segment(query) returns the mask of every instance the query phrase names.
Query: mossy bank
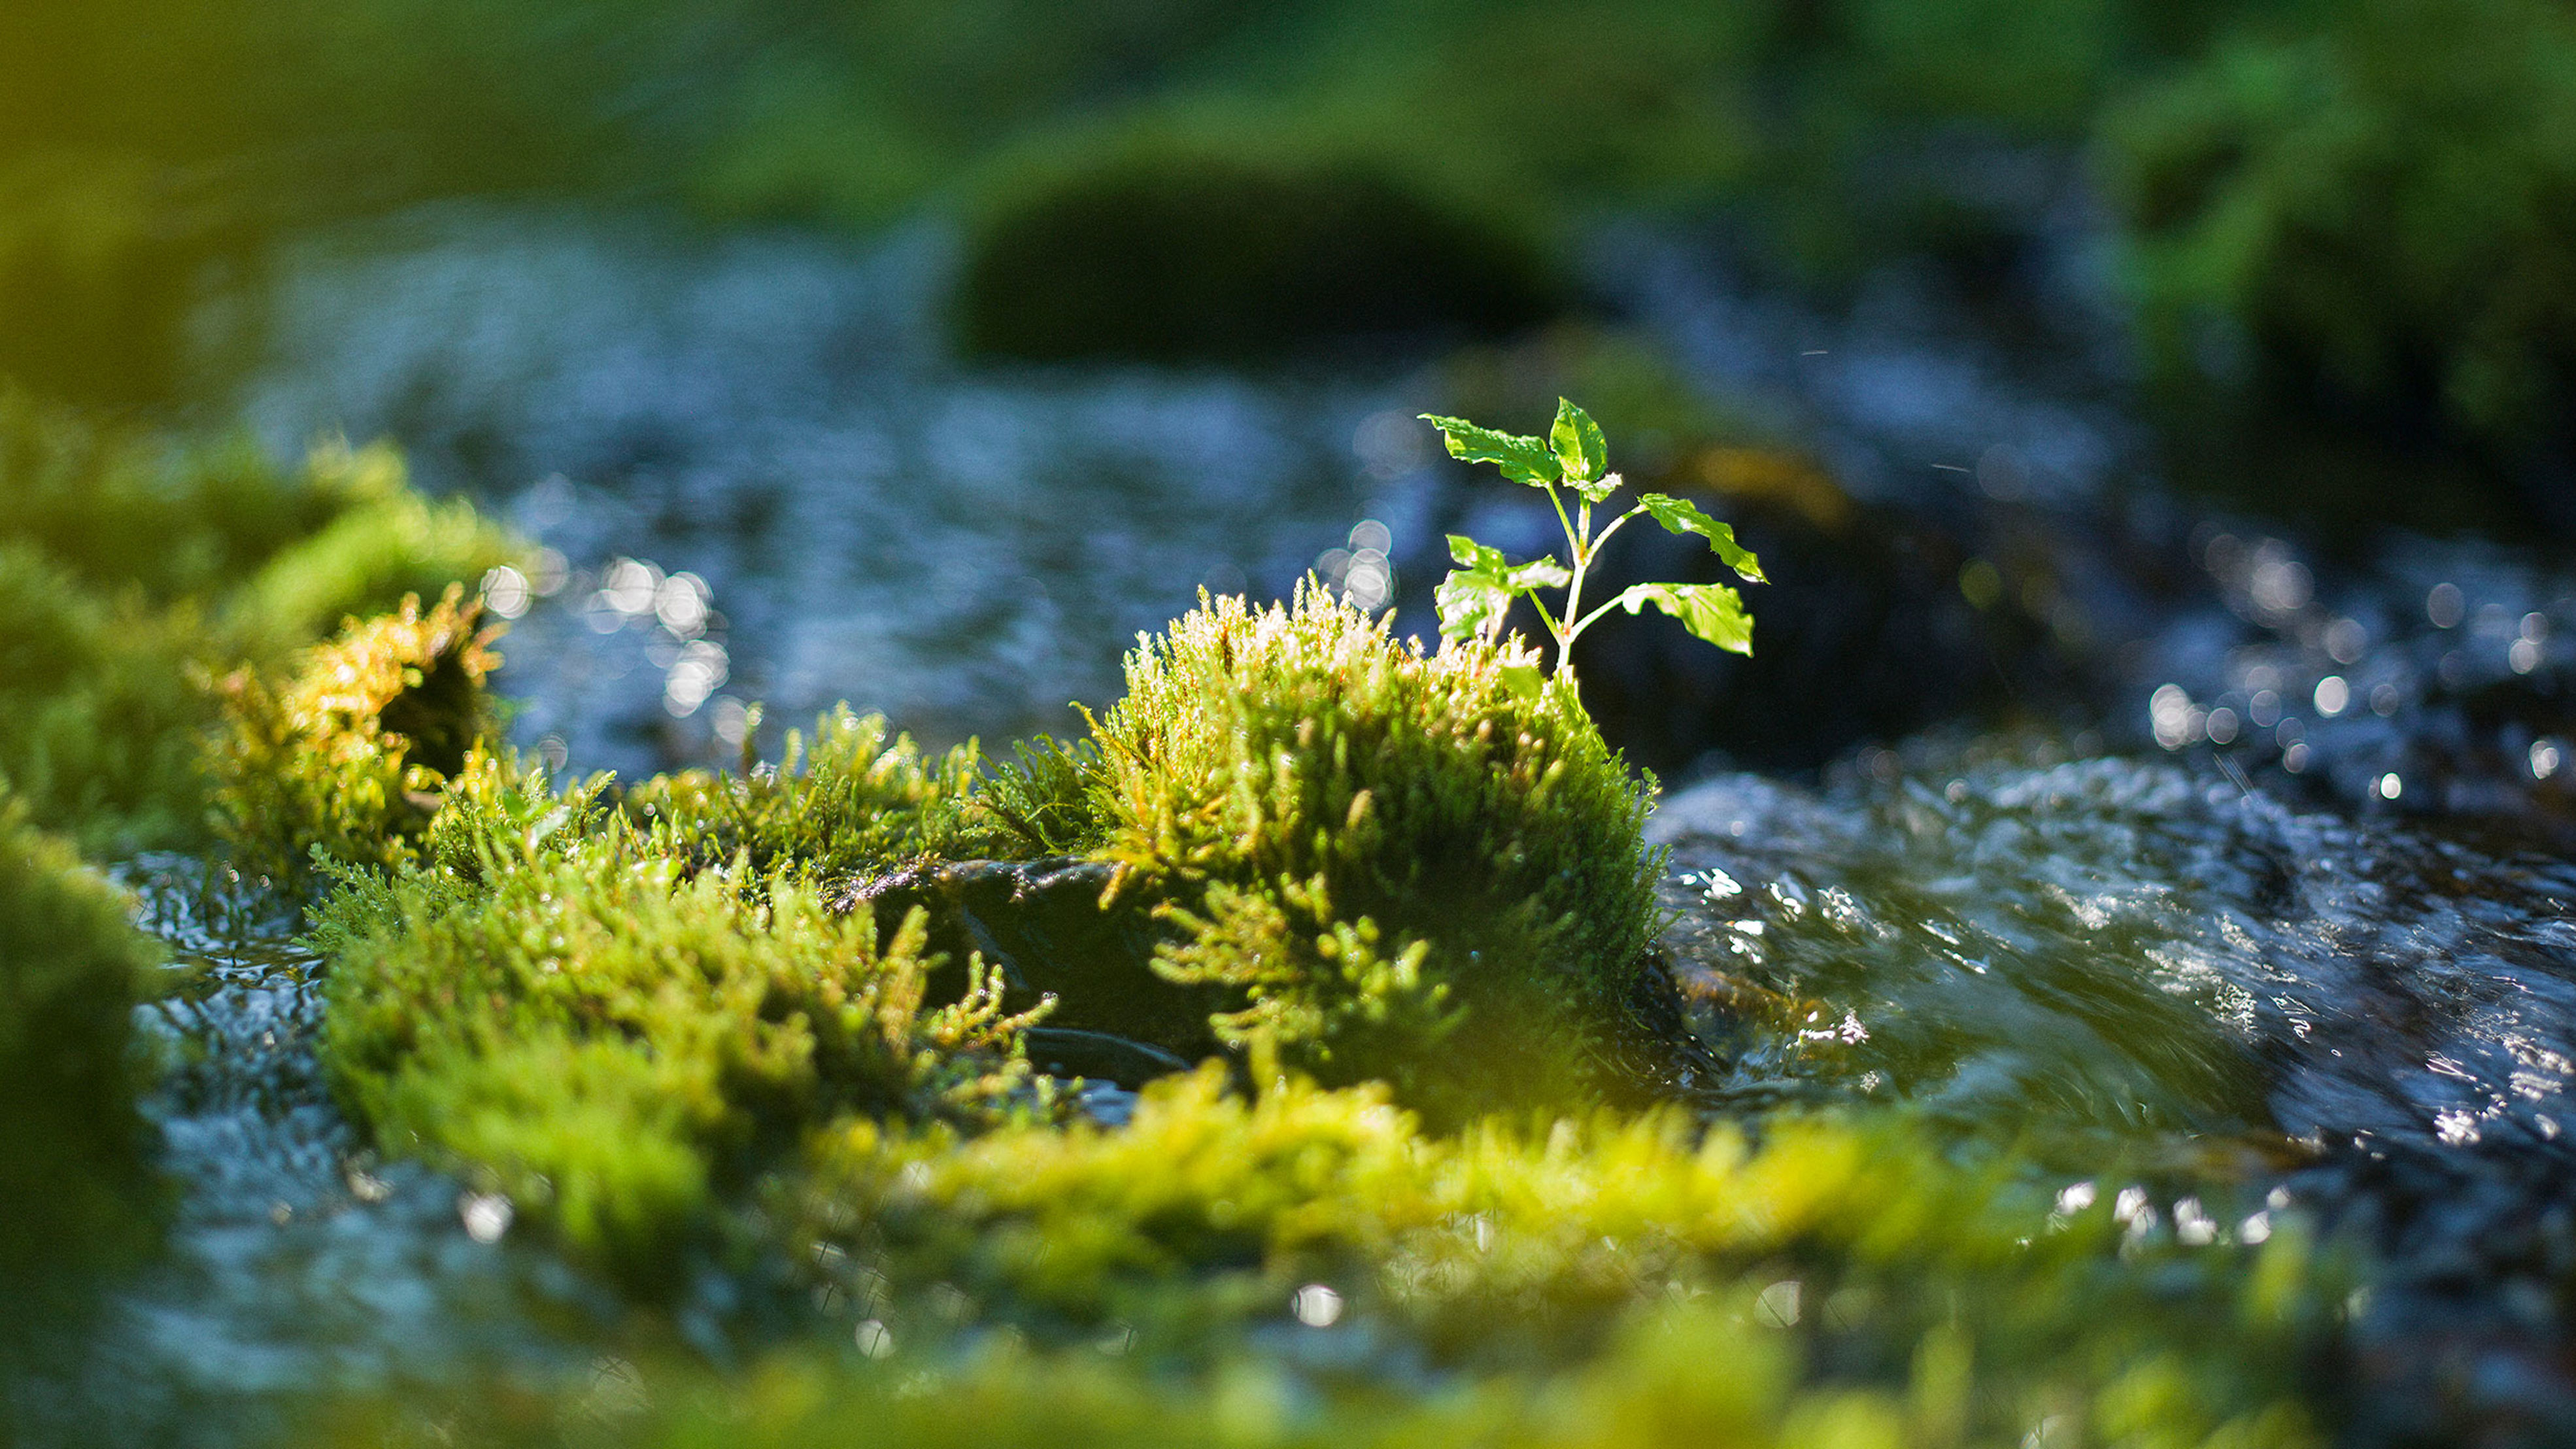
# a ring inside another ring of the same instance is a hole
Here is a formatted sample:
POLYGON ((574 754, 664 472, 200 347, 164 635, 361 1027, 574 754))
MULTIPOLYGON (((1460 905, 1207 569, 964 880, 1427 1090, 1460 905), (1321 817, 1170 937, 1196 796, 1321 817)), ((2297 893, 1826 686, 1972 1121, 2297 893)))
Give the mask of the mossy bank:
MULTIPOLYGON (((344 1101, 383 1151, 447 1165, 666 1326, 707 1276, 792 1290, 796 1323, 745 1375, 673 1357, 667 1326, 595 1385, 318 1402, 309 1443, 426 1430, 470 1442, 836 1441, 863 1423, 872 1442, 1311 1442, 1904 1444, 2015 1440, 2043 1421, 2077 1442, 2311 1444, 2328 1424, 2305 1387, 2336 1339, 2337 1269, 2288 1218, 2264 1243, 2189 1249, 2134 1233, 2109 1203, 2055 1202, 2008 1158, 1959 1152, 1903 1112, 1722 1121, 1635 1099, 1639 988, 1657 974, 1647 793, 1563 692, 1513 687, 1518 648, 1469 641, 1426 653, 1317 591, 1280 606, 1213 598, 1129 656, 1129 692, 1079 741, 927 754, 869 717, 827 715, 784 762, 640 782, 551 780, 484 738, 422 794, 435 809, 377 843, 306 828, 329 884, 314 936, 330 970, 325 1055, 344 1101), (1197 1006, 1120 1020, 1030 996, 1006 960, 940 959, 927 904, 899 885, 974 864, 1023 883, 1080 867, 1085 911, 1130 923, 1129 985, 1197 1006), (1209 1062, 1118 1093, 1038 1072, 1031 1045, 1064 1018, 1209 1062)), ((322 670, 428 617, 395 615, 309 658, 322 670)), ((330 728, 381 741, 384 721, 354 714, 330 728)))

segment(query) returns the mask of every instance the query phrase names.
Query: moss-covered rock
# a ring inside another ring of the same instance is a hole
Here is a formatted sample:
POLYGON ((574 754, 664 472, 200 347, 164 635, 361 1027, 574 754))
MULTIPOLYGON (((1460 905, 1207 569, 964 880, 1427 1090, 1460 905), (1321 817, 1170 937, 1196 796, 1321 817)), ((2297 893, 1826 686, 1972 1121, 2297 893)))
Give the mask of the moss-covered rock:
MULTIPOLYGON (((1124 1126, 1010 1127, 976 1136, 855 1121, 817 1141, 810 1181, 776 1203, 799 1237, 832 1342, 720 1380, 682 1365, 647 1364, 619 1413, 588 1396, 505 1392, 439 1405, 430 1421, 481 1444, 584 1444, 1198 1445, 1667 1446, 1880 1446, 2014 1443, 2042 1421, 2078 1442, 2297 1448, 2320 1443, 2319 1414, 2298 1398, 2306 1363, 2333 1340, 2335 1283, 2292 1218, 2260 1245, 2186 1247, 2129 1235, 2108 1200, 2049 1216, 2047 1197, 1955 1163, 1897 1122, 1776 1121, 1758 1140, 1667 1112, 1433 1133, 1374 1088, 1325 1091, 1291 1080, 1246 1098, 1209 1070, 1150 1087, 1124 1126)), ((353 1404, 332 1443, 378 1444, 390 1414, 353 1404)))
MULTIPOLYGON (((2129 225, 2131 273, 2153 359, 2187 400, 2234 397, 2414 452, 2445 438, 2533 481, 2562 523, 2576 522, 2565 497, 2576 454, 2569 399, 2576 394, 2576 16, 2547 0, 2374 0, 2318 9, 2304 26, 2243 27, 2196 65, 2131 100, 2104 128, 2104 165, 2129 225)), ((2418 465, 2384 468, 2365 490, 2320 468, 2312 512, 2329 523, 2338 511, 2445 524, 2418 465)), ((2255 488, 2277 493, 2278 470, 2265 465, 2255 488)))
POLYGON ((957 1002, 932 1008, 924 999, 931 969, 918 921, 881 942, 869 915, 829 912, 810 888, 715 870, 688 873, 670 840, 593 808, 594 789, 565 798, 487 774, 459 814, 480 822, 471 839, 444 833, 441 853, 470 852, 476 869, 408 864, 351 875, 319 912, 314 938, 331 962, 323 1057, 346 1101, 387 1149, 456 1165, 555 1225, 567 1241, 639 1285, 668 1285, 682 1268, 675 1254, 713 1229, 720 1189, 738 1189, 822 1124, 853 1112, 902 1118, 993 1114, 1028 1096, 1016 1038, 1025 1020, 1000 1013, 998 988, 978 974, 957 1002))
POLYGON ((1182 934, 1156 964, 1173 981, 1241 990, 1245 1006, 1216 1020, 1219 1036, 1242 1046, 1266 1037, 1292 1060, 1335 1081, 1387 1078, 1423 1104, 1559 1099, 1587 1076, 1592 1054, 1619 1036, 1648 974, 1655 866, 1641 840, 1648 798, 1563 685, 1522 697, 1504 682, 1510 649, 1454 643, 1431 655, 1317 588, 1303 588, 1293 605, 1254 610, 1239 598, 1213 598, 1128 657, 1126 697, 1097 724, 1100 771, 1092 796, 1103 858, 1119 861, 1182 934))
POLYGON ((399 457, 389 448, 322 447, 299 470, 277 468, 244 441, 186 447, 0 389, 0 763, 39 825, 68 833, 94 854, 205 842, 208 778, 199 756, 221 708, 201 681, 235 669, 271 671, 351 614, 376 613, 411 592, 476 578, 521 552, 521 545, 463 503, 432 506, 407 487, 399 457))
POLYGON ((659 829, 666 844, 695 867, 723 866, 739 856, 760 874, 794 873, 808 879, 837 879, 878 871, 926 857, 988 854, 1003 845, 974 806, 984 771, 973 742, 932 757, 878 714, 858 715, 843 705, 817 719, 811 737, 788 730, 779 762, 759 765, 747 758, 735 774, 699 769, 654 776, 625 794, 622 808, 636 821, 659 829))
POLYGON ((958 345, 971 356, 1032 360, 1109 359, 1173 362, 1256 360, 1303 347, 1423 336, 1489 336, 1528 327, 1561 307, 1566 291, 1537 244, 1507 220, 1441 199, 1380 166, 1354 161, 1276 156, 1180 144, 1125 141, 1073 159, 1014 173, 987 198, 972 227, 953 308, 958 345))
POLYGON ((273 689, 254 670, 238 670, 220 683, 227 725, 213 752, 218 830, 241 866, 291 890, 309 882, 313 852, 342 865, 389 867, 417 860, 422 838, 448 787, 462 779, 496 733, 495 707, 484 682, 500 660, 490 647, 500 631, 483 625, 480 601, 465 603, 461 586, 451 585, 437 605, 424 614, 416 596, 406 597, 397 613, 351 624, 331 643, 312 649, 287 685, 273 689))
POLYGON ((24 803, 0 786, 0 1286, 100 1263, 136 1245, 150 1225, 144 1125, 135 1110, 136 1064, 131 1058, 133 1008, 146 992, 161 952, 134 928, 126 898, 82 863, 68 843, 35 831, 24 803))

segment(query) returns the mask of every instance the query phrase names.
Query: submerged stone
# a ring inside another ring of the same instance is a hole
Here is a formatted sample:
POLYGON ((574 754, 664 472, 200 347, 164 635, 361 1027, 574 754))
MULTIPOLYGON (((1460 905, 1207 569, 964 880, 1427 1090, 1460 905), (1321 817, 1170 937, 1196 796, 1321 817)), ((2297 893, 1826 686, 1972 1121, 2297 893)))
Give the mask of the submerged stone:
POLYGON ((1044 1049, 1069 1062, 1087 1062, 1097 1069, 1080 1071, 1128 1086, 1222 1050, 1209 1018, 1233 1004, 1233 994, 1218 987, 1175 983, 1153 970, 1154 952, 1174 934, 1138 908, 1104 909, 1104 899, 1120 872, 1112 863, 1065 855, 1021 862, 976 860, 927 863, 852 882, 834 901, 842 909, 872 911, 879 931, 890 934, 915 908, 927 912, 930 948, 946 955, 956 976, 971 953, 980 956, 1008 984, 1007 1010, 1024 1011, 1052 998, 1044 1049))

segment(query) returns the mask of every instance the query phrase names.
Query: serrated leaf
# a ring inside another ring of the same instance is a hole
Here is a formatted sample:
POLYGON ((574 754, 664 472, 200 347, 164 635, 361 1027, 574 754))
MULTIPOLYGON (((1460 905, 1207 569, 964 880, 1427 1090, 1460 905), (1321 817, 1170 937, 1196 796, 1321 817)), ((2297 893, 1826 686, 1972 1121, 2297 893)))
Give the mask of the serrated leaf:
POLYGON ((1551 555, 1519 565, 1511 564, 1503 552, 1461 535, 1447 535, 1453 562, 1461 569, 1490 576, 1499 584, 1522 592, 1541 587, 1562 587, 1571 581, 1570 571, 1551 555))
POLYGON ((1500 628, 1518 592, 1499 577, 1479 570, 1464 569, 1450 572, 1434 592, 1443 636, 1463 641, 1500 628))
POLYGON ((1528 592, 1541 587, 1564 587, 1571 581, 1570 571, 1553 557, 1544 557, 1530 562, 1510 567, 1501 575, 1505 584, 1520 592, 1528 592))
POLYGON ((1470 462, 1491 462, 1508 478, 1534 486, 1546 487, 1560 478, 1563 466, 1548 443, 1538 438, 1507 434, 1454 418, 1427 414, 1419 415, 1442 433, 1447 450, 1453 457, 1470 462))
POLYGON ((1697 534, 1708 540, 1713 552, 1745 581, 1755 583, 1767 582, 1755 555, 1737 543, 1730 525, 1711 518, 1689 501, 1657 493, 1646 493, 1639 496, 1639 502, 1668 532, 1697 534))
POLYGON ((1726 585, 1706 584, 1647 583, 1629 587, 1613 601, 1633 615, 1650 605, 1679 619, 1693 635, 1731 652, 1750 656, 1752 621, 1736 590, 1726 585))
POLYGON ((1600 428, 1586 412, 1561 396, 1558 411, 1552 425, 1550 441, 1566 482, 1580 486, 1602 480, 1607 473, 1606 440, 1600 428))
POLYGON ((1613 472, 1596 479, 1578 482, 1569 480, 1568 486, 1572 487, 1587 504, 1598 505, 1604 502, 1624 484, 1620 474, 1613 472))

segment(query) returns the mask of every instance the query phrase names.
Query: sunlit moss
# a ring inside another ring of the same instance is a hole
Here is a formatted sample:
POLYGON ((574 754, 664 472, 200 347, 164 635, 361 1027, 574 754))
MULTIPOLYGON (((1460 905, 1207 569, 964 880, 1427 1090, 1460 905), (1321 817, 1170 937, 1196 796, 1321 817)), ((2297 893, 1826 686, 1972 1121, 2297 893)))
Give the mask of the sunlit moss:
POLYGON ((2109 1202, 2054 1216, 2006 1178, 1950 1164, 1895 1122, 1783 1121, 1753 1140, 1665 1113, 1428 1133, 1376 1088, 1328 1091, 1289 1079, 1248 1101, 1211 1070, 1152 1087, 1124 1127, 1007 1127, 977 1135, 856 1121, 819 1142, 808 1185, 780 1208, 814 1235, 815 1295, 842 1349, 793 1349, 731 1378, 658 1361, 555 1394, 524 1388, 449 1402, 341 1405, 313 1442, 373 1442, 393 1422, 488 1442, 823 1444, 1947 1445, 2022 1441, 2304 1447, 2322 1439, 2299 1395, 2305 1363, 2334 1331, 2320 1291, 2332 1284, 2292 1222, 2258 1247, 2181 1248, 2125 1234, 2109 1202), (2307 1289, 2285 1303, 2267 1285, 2284 1279, 2307 1289))
POLYGON ((161 953, 131 925, 129 901, 81 863, 68 843, 33 830, 24 803, 0 786, 0 1284, 97 1263, 133 1246, 149 1220, 144 1127, 134 1109, 137 1064, 131 1059, 132 1015, 161 953))
POLYGON ((2172 1432, 2193 1443, 2231 1419, 2295 1430, 2298 1411, 2281 1412, 2306 1354, 2332 1321, 2313 1294, 2287 1304, 2246 1278, 2314 1277, 2304 1238, 2287 1228, 2260 1249, 2188 1251, 2129 1242, 2110 1202, 2053 1217, 2006 1176, 1949 1163, 1899 1117, 1868 1126, 1825 1120, 1776 1119, 1753 1141, 1732 1128, 1703 1129, 1677 1111, 1556 1121, 1490 1119, 1455 1135, 1428 1132, 1377 1088, 1327 1091, 1289 1080, 1247 1102, 1209 1070, 1150 1087, 1124 1127, 1005 1128, 969 1139, 857 1123, 825 1140, 808 1193, 826 1275, 844 1274, 853 1309, 903 1339, 1006 1324, 1041 1346, 1095 1342, 1105 1327, 1134 1334, 1128 1349, 1144 1362, 1205 1368, 1286 1321, 1302 1284, 1334 1290, 1296 1315, 1371 1337, 1384 1355, 1421 1354, 1434 1369, 1477 1376, 1548 1375, 1606 1353, 1609 1365, 1652 1363, 1633 1333, 1664 1302, 1721 1308, 1761 1368, 1759 1401, 1774 1415, 1817 1388, 1913 1390, 1916 1427, 2019 1432, 2055 1397, 2080 1414, 2127 1412, 2130 1432, 2172 1432), (2140 1377, 2186 1388, 2155 1403, 2140 1377), (2210 1324, 2226 1324, 2224 1346, 2204 1340, 2210 1324))
POLYGON ((336 443, 317 447, 306 461, 305 485, 333 502, 332 516, 318 527, 280 546, 228 599, 224 621, 245 650, 274 655, 328 634, 345 620, 384 610, 407 595, 433 597, 450 583, 477 581, 497 566, 524 559, 528 545, 460 499, 435 504, 409 487, 402 454, 386 443, 355 449, 336 443))
POLYGON ((464 774, 470 754, 494 736, 497 719, 484 681, 500 659, 489 647, 499 631, 483 624, 480 602, 464 603, 461 586, 451 585, 438 604, 424 614, 415 595, 397 613, 350 625, 338 638, 307 653, 290 682, 274 689, 253 670, 239 670, 221 682, 226 729, 213 753, 218 827, 240 864, 285 886, 306 880, 311 852, 348 865, 391 866, 411 861, 445 788, 464 774))
POLYGON ((981 854, 989 844, 971 800, 984 772, 971 742, 933 758, 904 735, 891 733, 882 715, 857 716, 845 705, 817 719, 810 741, 801 732, 788 731, 781 761, 729 773, 699 769, 654 776, 626 794, 623 807, 635 819, 660 827, 667 844, 695 866, 719 866, 742 854, 757 872, 795 871, 811 878, 838 878, 889 867, 928 855, 981 854))
POLYGON ((1097 725, 1101 772, 1093 797, 1105 857, 1121 862, 1186 935, 1157 961, 1172 979, 1240 988, 1247 1004, 1217 1025, 1238 1044, 1268 1034, 1293 1059, 1337 1081, 1380 1076, 1423 1091, 1543 1099, 1570 1089, 1625 1022, 1654 923, 1653 864, 1641 841, 1647 794, 1602 741, 1567 687, 1516 695, 1502 676, 1510 648, 1456 643, 1428 656, 1377 620, 1309 586, 1292 605, 1255 610, 1238 598, 1213 598, 1128 657, 1127 694, 1097 725))
POLYGON ((687 874, 665 844, 574 799, 485 799, 486 825, 519 820, 526 827, 481 831, 473 876, 446 866, 351 874, 318 914, 314 939, 332 961, 323 1057, 346 1099, 387 1149, 429 1155, 486 1180, 635 1282, 669 1282, 681 1268, 673 1253, 710 1228, 718 1187, 739 1186, 819 1123, 853 1111, 901 1118, 992 1114, 1027 1096, 1027 1069, 1015 1050, 1022 1019, 1000 1014, 997 984, 976 978, 960 1003, 926 1006, 927 958, 918 921, 881 943, 871 916, 828 913, 811 889, 777 881, 759 890, 721 870, 687 874))
POLYGON ((187 447, 0 389, 0 763, 40 825, 66 832, 97 854, 205 841, 207 781, 198 756, 220 706, 201 681, 235 669, 270 670, 353 614, 374 613, 414 591, 477 578, 520 546, 463 504, 432 506, 410 491, 390 449, 322 448, 299 470, 276 468, 243 441, 187 447))

